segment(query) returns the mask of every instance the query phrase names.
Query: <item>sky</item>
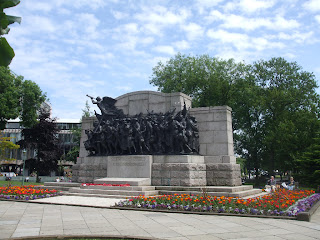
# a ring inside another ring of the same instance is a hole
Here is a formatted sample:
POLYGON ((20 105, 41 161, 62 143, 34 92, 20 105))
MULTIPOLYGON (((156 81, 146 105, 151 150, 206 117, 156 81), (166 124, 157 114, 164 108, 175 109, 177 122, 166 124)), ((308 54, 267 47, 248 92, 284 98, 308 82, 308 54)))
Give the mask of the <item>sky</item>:
POLYGON ((16 55, 10 66, 13 72, 37 83, 46 94, 52 106, 52 116, 61 119, 80 119, 87 99, 91 106, 91 110, 95 109, 86 94, 96 97, 110 96, 114 98, 133 91, 150 90, 156 91, 158 88, 149 84, 152 74, 152 69, 160 60, 164 63, 175 56, 178 52, 188 55, 207 55, 224 59, 232 58, 249 64, 262 59, 267 61, 273 57, 282 57, 291 62, 295 61, 306 71, 313 72, 320 86, 320 0, 178 0, 70 0, 21 0, 20 4, 15 7, 5 10, 6 14, 23 17, 21 24, 10 25, 11 30, 6 37, 9 43, 14 49, 16 55))

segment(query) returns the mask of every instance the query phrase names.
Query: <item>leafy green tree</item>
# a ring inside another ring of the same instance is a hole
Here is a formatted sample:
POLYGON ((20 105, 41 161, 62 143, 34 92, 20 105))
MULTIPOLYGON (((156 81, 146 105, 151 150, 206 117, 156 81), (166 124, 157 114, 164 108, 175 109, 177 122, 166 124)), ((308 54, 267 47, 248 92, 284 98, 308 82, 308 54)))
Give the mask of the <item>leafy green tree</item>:
POLYGON ((19 4, 21 2, 18 0, 0 0, 0 62, 0 66, 8 66, 11 62, 13 58, 15 55, 14 51, 5 38, 1 36, 8 33, 11 29, 7 26, 16 22, 21 23, 21 17, 12 16, 4 14, 4 9, 8 8, 13 7, 19 4))
POLYGON ((1 131, 0 132, 0 160, 4 160, 2 159, 9 160, 14 160, 16 159, 8 158, 6 156, 6 151, 8 150, 15 149, 19 149, 20 147, 19 145, 15 144, 11 141, 12 137, 4 137, 1 131))
POLYGON ((234 59, 224 60, 207 56, 209 55, 193 56, 188 56, 178 53, 175 57, 170 59, 166 64, 159 62, 158 65, 153 68, 153 73, 151 77, 150 83, 158 87, 159 91, 167 93, 172 92, 182 92, 193 97, 193 106, 197 107, 200 106, 229 105, 234 91, 232 87, 235 81, 236 81, 243 76, 245 65, 241 63, 235 63, 234 59))
MULTIPOLYGON (((80 128, 76 128, 72 130, 73 137, 73 141, 75 144, 75 145, 66 155, 65 160, 74 162, 75 164, 79 155, 80 148, 81 132, 81 126, 80 128)), ((86 101, 85 107, 86 108, 82 109, 83 115, 82 113, 82 118, 85 117, 90 117, 94 116, 93 112, 91 111, 90 106, 88 103, 88 101, 86 101)))
POLYGON ((29 127, 33 125, 36 121, 37 117, 37 112, 40 108, 41 104, 46 100, 46 94, 42 93, 42 92, 38 85, 32 81, 28 80, 24 80, 22 76, 18 76, 13 73, 8 67, 0 67, 0 130, 5 128, 6 122, 10 119, 14 119, 20 117, 22 123, 25 127, 29 127))
POLYGON ((299 181, 301 185, 308 186, 316 188, 316 187, 320 186, 320 133, 318 132, 316 137, 314 138, 314 142, 302 153, 295 159, 295 172, 296 170, 295 178, 299 181))
POLYGON ((305 71, 295 62, 288 62, 282 58, 273 58, 268 61, 258 61, 253 64, 252 73, 258 86, 260 87, 262 97, 261 102, 263 125, 263 141, 262 143, 265 148, 263 152, 264 165, 268 167, 269 171, 276 169, 283 170, 290 169, 294 156, 303 150, 311 144, 316 132, 319 128, 318 114, 319 112, 319 97, 316 91, 317 85, 313 74, 305 71))
POLYGON ((232 60, 221 60, 204 55, 195 57, 178 54, 165 64, 160 62, 154 69, 150 82, 163 92, 174 92, 181 91, 193 97, 193 106, 204 106, 227 105, 232 107, 235 149, 238 154, 247 160, 246 164, 248 168, 253 169, 267 168, 271 172, 276 169, 284 171, 291 169, 294 157, 300 152, 304 150, 312 143, 312 139, 319 128, 318 114, 319 110, 319 96, 315 91, 317 87, 314 75, 305 71, 295 62, 288 62, 282 58, 273 58, 267 61, 262 60, 252 64, 236 63, 232 60))
POLYGON ((36 152, 36 159, 28 159, 28 165, 29 169, 35 171, 37 175, 37 181, 40 174, 41 175, 48 175, 51 171, 55 171, 59 168, 57 164, 62 154, 62 151, 60 145, 59 140, 57 136, 59 130, 56 125, 55 120, 50 118, 50 113, 41 110, 38 118, 38 122, 32 127, 23 129, 22 132, 23 140, 19 141, 19 144, 25 148, 30 149, 34 149, 36 152))

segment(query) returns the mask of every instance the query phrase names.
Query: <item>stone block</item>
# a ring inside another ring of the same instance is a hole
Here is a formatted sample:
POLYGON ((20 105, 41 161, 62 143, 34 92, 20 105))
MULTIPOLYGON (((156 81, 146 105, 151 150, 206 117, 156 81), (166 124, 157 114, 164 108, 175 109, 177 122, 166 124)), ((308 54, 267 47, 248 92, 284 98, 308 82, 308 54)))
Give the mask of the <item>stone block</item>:
POLYGON ((160 171, 161 177, 164 178, 170 178, 171 174, 171 171, 160 171))
POLYGON ((189 164, 180 164, 179 167, 181 171, 184 171, 197 170, 197 164, 191 163, 187 163, 189 164))
POLYGON ((148 100, 146 99, 137 100, 131 101, 129 98, 129 115, 133 115, 140 114, 140 113, 147 114, 148 106, 149 108, 148 100))
POLYGON ((149 103, 159 103, 166 102, 166 97, 161 93, 156 92, 153 94, 149 94, 149 103))
POLYGON ((169 178, 161 178, 161 185, 164 186, 171 186, 171 179, 169 178))
POLYGON ((153 170, 152 173, 152 178, 161 178, 162 175, 160 171, 156 170, 153 170))
POLYGON ((127 96, 123 96, 125 97, 119 97, 117 98, 117 102, 115 104, 116 107, 125 106, 127 106, 129 103, 129 97, 127 96))
POLYGON ((165 113, 167 110, 167 106, 165 102, 159 102, 161 103, 157 103, 149 104, 149 105, 147 109, 150 111, 159 112, 165 113))
POLYGON ((223 171, 240 171, 240 164, 228 164, 220 163, 222 164, 218 164, 218 170, 223 171))
POLYGON ((210 144, 214 142, 214 132, 212 131, 207 131, 203 132, 199 132, 199 143, 202 144, 206 144, 210 143, 210 144))
POLYGON ((152 166, 152 171, 157 170, 162 170, 162 164, 160 163, 153 163, 152 166))
POLYGON ((180 178, 171 178, 170 181, 170 186, 180 186, 180 178))
POLYGON ((213 164, 222 163, 222 157, 220 156, 204 156, 205 163, 208 164, 213 164))
POLYGON ((161 179, 159 178, 152 178, 151 181, 152 186, 160 186, 161 184, 161 179))
POLYGON ((152 155, 128 155, 126 156, 109 156, 108 159, 108 165, 107 167, 108 177, 135 178, 151 178, 152 155))
MULTIPOLYGON (((213 141, 209 143, 215 143, 213 144, 220 143, 228 143, 228 135, 227 131, 214 131, 213 136, 213 141)), ((232 137, 231 138, 232 140, 232 137)))
POLYGON ((236 164, 236 157, 234 156, 222 156, 222 163, 225 163, 236 164))
POLYGON ((228 145, 224 143, 216 143, 208 145, 207 146, 207 155, 211 156, 215 156, 228 155, 228 145))
POLYGON ((178 163, 164 163, 166 164, 162 164, 162 170, 167 171, 172 171, 176 170, 180 168, 180 164, 178 163))
POLYGON ((156 163, 172 164, 173 163, 204 163, 204 157, 199 155, 156 155, 154 156, 153 157, 153 162, 156 163))
POLYGON ((192 115, 197 119, 198 123, 205 122, 210 122, 214 121, 214 115, 213 113, 205 112, 207 113, 202 112, 200 113, 193 113, 192 115))
POLYGON ((149 98, 149 92, 147 91, 136 91, 138 92, 134 92, 127 94, 127 95, 129 99, 129 102, 132 101, 144 100, 148 100, 149 98))
POLYGON ((199 148, 201 149, 199 149, 200 151, 199 150, 200 155, 204 155, 203 156, 207 155, 207 144, 200 144, 199 148))
POLYGON ((219 168, 218 164, 208 163, 207 165, 206 163, 206 168, 207 172, 210 171, 217 171, 219 168))

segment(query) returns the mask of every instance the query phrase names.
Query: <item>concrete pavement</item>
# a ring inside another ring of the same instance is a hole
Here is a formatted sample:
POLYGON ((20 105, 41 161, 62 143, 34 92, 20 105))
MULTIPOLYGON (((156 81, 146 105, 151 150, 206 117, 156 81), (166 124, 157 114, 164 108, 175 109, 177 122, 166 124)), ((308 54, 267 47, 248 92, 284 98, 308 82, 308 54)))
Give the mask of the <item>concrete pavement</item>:
MULTIPOLYGON (((24 202, 0 201, 0 239, 4 239, 28 237, 67 235, 100 236, 123 236, 140 237, 154 239, 208 239, 212 240, 219 239, 300 239, 306 240, 311 239, 320 239, 320 207, 313 216, 310 222, 305 222, 293 220, 272 219, 209 215, 147 212, 76 206, 44 204, 24 202)), ((108 201, 108 199, 101 199, 91 198, 89 199, 78 199, 78 201, 88 201, 93 205, 98 202, 108 201)))

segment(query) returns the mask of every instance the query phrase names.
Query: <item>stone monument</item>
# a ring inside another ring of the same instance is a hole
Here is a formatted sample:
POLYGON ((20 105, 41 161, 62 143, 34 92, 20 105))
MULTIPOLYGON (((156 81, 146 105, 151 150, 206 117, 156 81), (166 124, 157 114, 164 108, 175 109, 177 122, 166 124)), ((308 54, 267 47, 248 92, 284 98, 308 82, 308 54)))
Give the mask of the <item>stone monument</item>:
POLYGON ((82 132, 79 159, 73 167, 73 182, 92 182, 96 179, 103 178, 148 178, 153 186, 241 186, 240 166, 236 163, 233 148, 233 142, 231 108, 224 106, 213 107, 191 108, 191 98, 183 93, 163 93, 151 91, 138 91, 123 95, 114 99, 108 97, 92 99, 93 104, 97 104, 102 114, 96 113, 96 117, 84 118, 82 122, 82 132))

